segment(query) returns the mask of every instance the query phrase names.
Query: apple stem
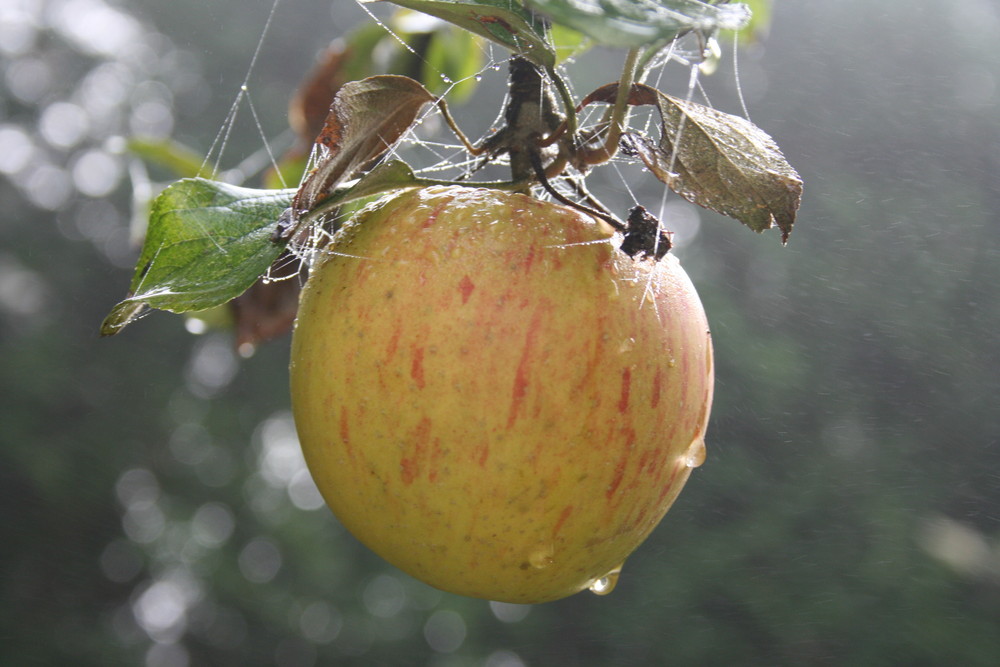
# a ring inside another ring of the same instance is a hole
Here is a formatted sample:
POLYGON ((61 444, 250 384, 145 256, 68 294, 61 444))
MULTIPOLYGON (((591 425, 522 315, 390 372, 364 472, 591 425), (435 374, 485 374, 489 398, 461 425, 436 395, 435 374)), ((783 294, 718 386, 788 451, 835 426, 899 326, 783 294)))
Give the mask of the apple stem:
POLYGON ((564 121, 560 128, 550 134, 548 141, 550 143, 556 138, 565 134, 571 137, 576 134, 578 127, 578 123, 575 105, 573 98, 565 81, 555 70, 553 67, 548 67, 546 73, 554 85, 558 94, 566 116, 564 121))
POLYGON ((583 165, 594 165, 603 163, 612 159, 617 153, 620 141, 629 117, 629 95, 639 69, 638 64, 642 49, 634 48, 628 51, 621 76, 619 80, 614 104, 605 115, 600 124, 602 128, 606 128, 606 134, 603 142, 598 146, 593 148, 580 150, 577 155, 579 163, 583 165))
POLYGON ((550 182, 537 152, 529 152, 529 157, 536 176, 547 193, 560 203, 584 212, 591 216, 605 221, 617 231, 625 232, 627 228, 626 224, 622 222, 609 213, 572 200, 567 197, 554 188, 550 182))

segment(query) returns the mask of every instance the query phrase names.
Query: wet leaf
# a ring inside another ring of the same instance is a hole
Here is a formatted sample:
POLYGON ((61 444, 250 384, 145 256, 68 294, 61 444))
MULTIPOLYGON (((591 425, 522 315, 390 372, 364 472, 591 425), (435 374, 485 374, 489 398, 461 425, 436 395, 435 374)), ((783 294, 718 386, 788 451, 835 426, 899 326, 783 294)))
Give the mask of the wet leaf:
POLYGON ((227 302, 242 293, 262 275, 282 251, 283 247, 270 241, 280 214, 289 205, 294 194, 293 190, 255 190, 197 178, 178 181, 166 189, 153 203, 148 231, 130 287, 130 295, 113 309, 101 326, 101 335, 114 335, 130 323, 148 306, 177 313, 207 309, 227 302))
MULTIPOLYGON (((777 225, 781 230, 783 243, 791 232, 802 194, 802 181, 770 136, 748 120, 695 103, 668 96, 646 85, 634 84, 630 92, 629 103, 633 105, 652 105, 658 108, 662 120, 660 141, 655 142, 637 133, 627 133, 626 143, 658 178, 688 201, 737 219, 758 233, 777 225)), ((618 84, 609 84, 588 95, 581 107, 593 102, 614 102, 618 84)))
POLYGON ((317 166, 306 178, 292 202, 293 218, 312 209, 335 190, 338 185, 354 176, 356 172, 382 155, 413 125, 423 105, 434 100, 434 96, 419 83, 411 78, 393 75, 381 75, 345 84, 337 93, 327 116, 325 124, 316 141, 325 151, 317 166))
MULTIPOLYGON (((520 3, 509 0, 388 0, 394 4, 421 12, 439 18, 501 45, 545 68, 554 66, 556 59, 555 54, 545 35, 545 23, 520 3)), ((362 0, 368 2, 375 0, 362 0)))
POLYGON ((632 48, 661 45, 689 31, 713 32, 720 29, 740 29, 750 21, 750 10, 743 4, 712 4, 695 0, 525 0, 526 5, 550 18, 555 23, 572 28, 586 35, 601 45, 632 48))

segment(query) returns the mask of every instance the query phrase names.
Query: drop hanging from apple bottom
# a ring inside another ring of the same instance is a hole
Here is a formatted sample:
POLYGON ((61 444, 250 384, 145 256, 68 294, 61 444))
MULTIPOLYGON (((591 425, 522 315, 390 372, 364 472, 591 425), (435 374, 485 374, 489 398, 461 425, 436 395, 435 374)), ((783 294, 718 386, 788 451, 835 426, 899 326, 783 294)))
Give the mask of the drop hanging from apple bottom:
POLYGON ((624 562, 601 577, 593 581, 588 589, 594 594, 602 596, 610 594, 614 589, 618 581, 624 562))

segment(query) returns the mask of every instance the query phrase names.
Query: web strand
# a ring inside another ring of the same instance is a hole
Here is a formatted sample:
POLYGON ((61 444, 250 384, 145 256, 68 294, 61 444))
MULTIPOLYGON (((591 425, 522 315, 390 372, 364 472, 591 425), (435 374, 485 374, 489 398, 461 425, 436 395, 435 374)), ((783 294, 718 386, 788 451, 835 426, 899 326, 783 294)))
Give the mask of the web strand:
MULTIPOLYGON (((273 0, 272 4, 251 58, 242 82, 223 124, 209 148, 202 163, 199 173, 204 173, 208 164, 212 162, 212 173, 219 173, 222 158, 236 120, 241 103, 248 93, 249 83, 254 71, 264 44, 269 33, 279 5, 282 0, 273 0)), ((266 136, 262 134, 262 138, 267 142, 266 136)), ((257 114, 252 109, 255 119, 257 114)))
POLYGON ((747 121, 751 121, 749 111, 746 102, 739 73, 739 61, 738 57, 739 49, 739 36, 737 32, 733 37, 733 62, 735 85, 738 98, 744 117, 747 121))

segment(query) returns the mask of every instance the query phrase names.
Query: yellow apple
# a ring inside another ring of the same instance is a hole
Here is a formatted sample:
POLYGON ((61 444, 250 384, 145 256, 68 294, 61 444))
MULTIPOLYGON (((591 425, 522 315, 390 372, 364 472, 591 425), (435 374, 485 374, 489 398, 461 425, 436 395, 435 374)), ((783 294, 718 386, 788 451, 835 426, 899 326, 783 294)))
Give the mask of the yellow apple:
POLYGON ((379 203, 339 230, 314 267, 303 291, 292 347, 291 390, 295 421, 308 466, 324 498, 341 522, 363 543, 402 570, 440 589, 469 596, 518 603, 553 601, 589 587, 599 592, 611 589, 623 561, 652 532, 704 455, 704 436, 713 390, 713 360, 707 321, 694 287, 675 258, 633 260, 618 249, 612 228, 573 209, 502 191, 454 187, 411 190, 379 203))

